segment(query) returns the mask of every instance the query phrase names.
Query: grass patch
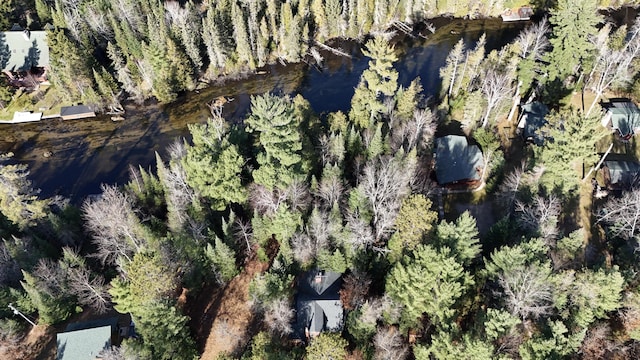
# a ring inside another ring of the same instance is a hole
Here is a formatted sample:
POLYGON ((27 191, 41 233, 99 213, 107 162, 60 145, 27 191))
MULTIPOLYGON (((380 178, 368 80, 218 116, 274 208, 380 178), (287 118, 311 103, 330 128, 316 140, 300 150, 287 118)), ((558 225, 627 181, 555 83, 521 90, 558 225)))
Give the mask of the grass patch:
POLYGON ((63 95, 53 86, 40 86, 39 90, 28 93, 23 92, 19 90, 15 93, 13 99, 8 106, 0 110, 0 119, 7 120, 12 120, 14 112, 21 111, 43 112, 44 116, 48 115, 59 114, 61 108, 65 103, 63 95))

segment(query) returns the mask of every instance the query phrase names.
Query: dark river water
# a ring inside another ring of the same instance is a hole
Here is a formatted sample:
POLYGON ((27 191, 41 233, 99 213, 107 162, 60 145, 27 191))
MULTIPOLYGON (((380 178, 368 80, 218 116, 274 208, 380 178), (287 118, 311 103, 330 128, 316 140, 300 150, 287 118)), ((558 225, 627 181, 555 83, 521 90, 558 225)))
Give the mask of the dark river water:
MULTIPOLYGON (((14 152, 14 161, 28 164, 34 186, 40 188, 44 197, 58 194, 72 199, 73 203, 79 203, 86 195, 99 193, 101 183, 124 184, 128 179, 129 166, 154 167, 156 151, 166 159, 166 147, 177 138, 188 136, 187 124, 205 122, 209 113, 206 103, 219 96, 226 96, 235 99, 224 107, 224 116, 231 120, 239 120, 246 114, 251 95, 269 92, 289 94, 301 94, 309 100, 315 112, 324 113, 339 110, 347 111, 355 88, 363 71, 367 67, 368 59, 361 54, 356 42, 341 42, 333 45, 352 55, 348 58, 321 51, 325 60, 322 67, 302 63, 269 67, 266 73, 214 86, 185 95, 170 105, 127 106, 126 121, 113 123, 108 117, 84 120, 64 121, 57 119, 28 124, 0 125, 0 153, 14 152), (52 156, 45 158, 45 152, 52 152, 52 156)), ((504 23, 497 19, 481 20, 437 19, 433 21, 437 29, 433 35, 425 31, 426 37, 404 37, 394 40, 399 59, 395 66, 399 72, 399 83, 406 86, 416 77, 420 76, 426 95, 436 95, 440 89, 439 68, 443 66, 449 51, 461 37, 468 47, 472 47, 484 31, 487 35, 487 51, 495 49, 513 40, 526 23, 504 23)))

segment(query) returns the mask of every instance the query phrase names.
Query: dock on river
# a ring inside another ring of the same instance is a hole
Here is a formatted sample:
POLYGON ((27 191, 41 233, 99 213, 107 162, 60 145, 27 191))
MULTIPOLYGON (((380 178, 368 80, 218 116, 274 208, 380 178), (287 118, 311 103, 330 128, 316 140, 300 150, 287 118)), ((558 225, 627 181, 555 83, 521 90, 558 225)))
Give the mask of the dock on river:
POLYGON ((525 21, 529 20, 533 13, 532 7, 524 6, 517 9, 508 9, 504 12, 501 15, 502 20, 505 22, 521 21, 525 21))

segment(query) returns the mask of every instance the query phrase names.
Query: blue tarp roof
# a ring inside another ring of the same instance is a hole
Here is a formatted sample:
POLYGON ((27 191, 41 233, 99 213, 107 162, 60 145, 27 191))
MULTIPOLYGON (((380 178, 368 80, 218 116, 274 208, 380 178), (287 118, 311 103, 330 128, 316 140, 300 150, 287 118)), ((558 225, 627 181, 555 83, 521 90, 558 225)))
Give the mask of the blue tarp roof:
POLYGON ((438 183, 442 185, 459 181, 480 180, 481 174, 479 170, 483 168, 483 155, 477 145, 469 145, 465 136, 450 135, 436 139, 435 160, 435 170, 438 183))

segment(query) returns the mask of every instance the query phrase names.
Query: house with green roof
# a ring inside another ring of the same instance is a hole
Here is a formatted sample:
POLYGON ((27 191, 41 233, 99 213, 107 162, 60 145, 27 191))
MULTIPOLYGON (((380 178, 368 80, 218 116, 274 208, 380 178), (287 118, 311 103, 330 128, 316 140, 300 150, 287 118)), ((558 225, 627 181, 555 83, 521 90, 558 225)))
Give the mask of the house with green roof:
POLYGON ((465 136, 453 135, 449 135, 435 139, 435 168, 436 178, 439 185, 444 186, 458 185, 477 186, 482 182, 482 176, 484 165, 484 161, 482 153, 480 149, 477 145, 470 145, 465 136))
POLYGON ((298 282, 298 289, 296 297, 296 322, 293 336, 297 338, 305 341, 326 331, 341 331, 344 324, 344 312, 339 292, 342 285, 342 275, 335 272, 320 270, 316 269, 302 274, 298 282))
POLYGON ((601 122, 603 126, 610 129, 614 132, 616 132, 623 141, 628 141, 636 132, 640 131, 640 110, 635 103, 628 99, 613 99, 608 103, 604 103, 605 114, 601 122))
POLYGON ((100 351, 111 348, 113 328, 111 325, 97 327, 79 330, 69 331, 57 334, 57 353, 56 360, 89 360, 99 358, 100 351))
POLYGON ((521 112, 520 119, 517 126, 517 133, 522 136, 526 143, 533 144, 540 146, 544 143, 544 137, 539 130, 548 123, 545 118, 549 111, 548 107, 540 102, 535 101, 530 103, 526 104, 521 107, 521 112))

